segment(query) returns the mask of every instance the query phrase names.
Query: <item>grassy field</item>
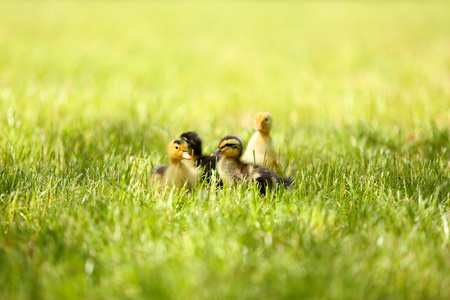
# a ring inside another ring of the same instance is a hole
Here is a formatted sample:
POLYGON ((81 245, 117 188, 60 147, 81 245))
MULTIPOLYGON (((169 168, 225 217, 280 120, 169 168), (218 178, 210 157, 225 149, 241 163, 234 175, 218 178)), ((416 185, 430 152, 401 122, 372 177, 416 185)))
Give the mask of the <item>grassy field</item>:
POLYGON ((450 299, 450 137, 450 3, 446 1, 152 1, 0 1, 0 299, 441 299, 450 299), (289 175, 296 179, 293 188, 261 197, 253 186, 228 187, 216 192, 213 187, 199 186, 191 192, 174 189, 161 192, 149 183, 154 165, 167 162, 165 147, 169 140, 186 131, 195 130, 203 137, 205 152, 212 153, 223 136, 234 133, 246 142, 252 133, 252 121, 255 111, 271 111, 275 120, 273 136, 280 153, 289 164, 289 175))

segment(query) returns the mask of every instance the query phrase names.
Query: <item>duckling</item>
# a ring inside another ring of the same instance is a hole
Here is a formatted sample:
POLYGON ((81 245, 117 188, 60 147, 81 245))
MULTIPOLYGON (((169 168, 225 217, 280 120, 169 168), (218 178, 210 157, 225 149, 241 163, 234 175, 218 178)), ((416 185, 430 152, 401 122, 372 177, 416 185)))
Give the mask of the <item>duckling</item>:
POLYGON ((258 112, 256 115, 254 128, 256 131, 252 136, 248 143, 246 150, 244 153, 242 160, 249 163, 256 163, 254 164, 265 166, 271 169, 277 169, 279 164, 278 162, 277 155, 274 148, 272 138, 270 134, 273 122, 273 118, 269 112, 258 112))
POLYGON ((188 146, 186 141, 181 139, 177 139, 171 141, 168 145, 168 155, 170 164, 161 166, 156 169, 155 174, 156 178, 162 183, 177 186, 183 186, 187 182, 189 186, 194 186, 197 182, 197 172, 195 168, 191 165, 184 163, 183 164, 183 160, 191 160, 192 158, 188 153, 188 146))
POLYGON ((266 187, 272 189, 278 185, 282 185, 286 187, 290 186, 294 182, 290 177, 283 178, 268 169, 261 166, 250 163, 247 163, 240 160, 243 148, 241 140, 235 136, 225 136, 220 142, 217 150, 210 155, 213 156, 221 155, 225 157, 219 161, 218 167, 219 175, 225 184, 232 185, 240 181, 254 181, 259 185, 261 194, 265 194, 266 187))
POLYGON ((216 168, 217 162, 219 159, 219 157, 215 157, 207 156, 202 155, 202 141, 199 136, 196 132, 191 131, 181 134, 180 138, 186 141, 188 145, 188 150, 190 155, 191 155, 194 162, 195 166, 201 169, 202 175, 202 180, 210 181, 213 172, 216 168))

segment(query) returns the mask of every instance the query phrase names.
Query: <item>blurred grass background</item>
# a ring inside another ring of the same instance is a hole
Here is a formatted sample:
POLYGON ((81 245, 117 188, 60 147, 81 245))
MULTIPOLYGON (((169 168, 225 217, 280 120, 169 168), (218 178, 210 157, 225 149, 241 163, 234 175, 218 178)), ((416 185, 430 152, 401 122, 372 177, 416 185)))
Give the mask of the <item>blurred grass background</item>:
MULTIPOLYGON (((72 1, 59 3, 18 1, 18 3, 2 2, 1 18, 2 98, 7 110, 11 101, 22 107, 33 99, 33 111, 38 115, 50 106, 55 117, 63 116, 66 121, 96 118, 128 118, 128 112, 133 110, 137 122, 150 122, 168 126, 169 115, 177 115, 189 110, 193 119, 206 120, 200 125, 207 127, 221 116, 222 127, 236 129, 248 124, 235 124, 239 116, 265 108, 290 121, 280 123, 281 128, 324 122, 338 124, 362 121, 412 127, 435 121, 441 123, 448 121, 449 93, 449 44, 445 2, 422 3, 398 1, 380 4, 372 1, 315 3, 309 2, 211 2, 207 1, 133 2, 72 1)), ((187 118, 180 125, 192 124, 187 118)), ((32 112, 28 112, 31 118, 37 118, 32 112)))
POLYGON ((317 298, 447 298, 450 294, 448 230, 449 210, 450 43, 450 4, 446 1, 165 1, 0 1, 0 168, 1 172, 0 299, 105 298, 317 298), (196 130, 204 138, 205 152, 213 151, 222 136, 232 133, 248 140, 255 111, 269 110, 275 117, 273 135, 282 155, 292 163, 297 186, 288 194, 273 195, 264 199, 244 188, 210 193, 200 190, 187 197, 182 190, 160 195, 148 184, 153 165, 165 161, 167 141, 185 131, 196 130))

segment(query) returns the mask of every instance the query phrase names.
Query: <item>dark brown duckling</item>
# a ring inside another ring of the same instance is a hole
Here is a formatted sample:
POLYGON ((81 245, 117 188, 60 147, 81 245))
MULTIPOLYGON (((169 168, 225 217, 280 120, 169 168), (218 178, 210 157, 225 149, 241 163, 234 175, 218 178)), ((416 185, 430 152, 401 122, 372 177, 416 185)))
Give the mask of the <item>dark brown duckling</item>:
POLYGON ((189 153, 192 157, 195 166, 201 169, 202 179, 209 182, 213 173, 213 169, 214 171, 220 158, 216 157, 206 156, 202 154, 202 140, 196 132, 191 131, 181 134, 180 138, 186 141, 188 145, 189 153))
POLYGON ((224 156, 218 164, 218 168, 219 174, 224 183, 228 185, 233 185, 240 181, 253 181, 257 183, 260 189, 260 194, 265 194, 266 188, 271 189, 281 185, 285 187, 292 185, 293 181, 290 177, 283 178, 266 168, 258 165, 241 161, 240 157, 241 157, 243 148, 241 140, 235 136, 225 136, 220 142, 217 150, 210 155, 215 156, 220 155, 224 156))

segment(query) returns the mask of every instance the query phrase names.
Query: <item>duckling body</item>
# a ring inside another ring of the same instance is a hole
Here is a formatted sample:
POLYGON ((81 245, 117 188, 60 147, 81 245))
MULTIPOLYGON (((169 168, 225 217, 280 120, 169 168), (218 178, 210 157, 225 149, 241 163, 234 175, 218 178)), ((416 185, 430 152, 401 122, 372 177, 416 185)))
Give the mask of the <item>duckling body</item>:
POLYGON ((212 156, 220 155, 224 156, 218 164, 218 169, 220 177, 226 185, 233 185, 241 181, 254 181, 259 185, 261 194, 265 193, 266 188, 271 189, 280 185, 287 187, 293 183, 293 181, 290 177, 283 178, 266 168, 258 165, 241 161, 240 159, 242 152, 242 142, 235 136, 226 136, 220 141, 218 150, 211 154, 212 156))
POLYGON ((248 143, 246 150, 243 156, 242 160, 249 163, 254 163, 258 165, 265 166, 269 168, 274 169, 278 167, 278 163, 277 154, 274 148, 272 138, 270 132, 272 127, 273 119, 270 113, 266 112, 258 112, 256 115, 254 128, 256 131, 252 136, 248 143))
POLYGON ((197 180, 196 173, 195 169, 191 169, 188 165, 182 162, 177 163, 169 165, 165 172, 163 176, 163 182, 170 185, 179 186, 183 186, 187 182, 189 186, 194 186, 197 180))
POLYGON ((155 175, 159 181, 163 184, 177 186, 182 186, 187 183, 191 187, 196 185, 197 181, 197 172, 195 168, 191 164, 183 162, 186 160, 190 160, 193 158, 187 153, 188 147, 186 141, 179 139, 170 142, 168 146, 168 155, 170 164, 167 166, 162 166, 156 169, 155 175))
POLYGON ((202 176, 202 180, 210 181, 212 175, 217 166, 217 162, 219 161, 220 157, 216 157, 206 156, 202 154, 202 142, 199 136, 196 132, 190 131, 192 132, 188 132, 181 134, 180 138, 186 141, 188 145, 188 149, 189 153, 192 157, 194 164, 197 168, 200 168, 202 176))
POLYGON ((254 133, 249 141, 249 145, 246 150, 243 156, 243 161, 250 163, 254 163, 258 165, 266 166, 270 168, 276 168, 278 165, 277 155, 275 151, 273 146, 273 142, 270 134, 265 134, 258 131, 254 133))

